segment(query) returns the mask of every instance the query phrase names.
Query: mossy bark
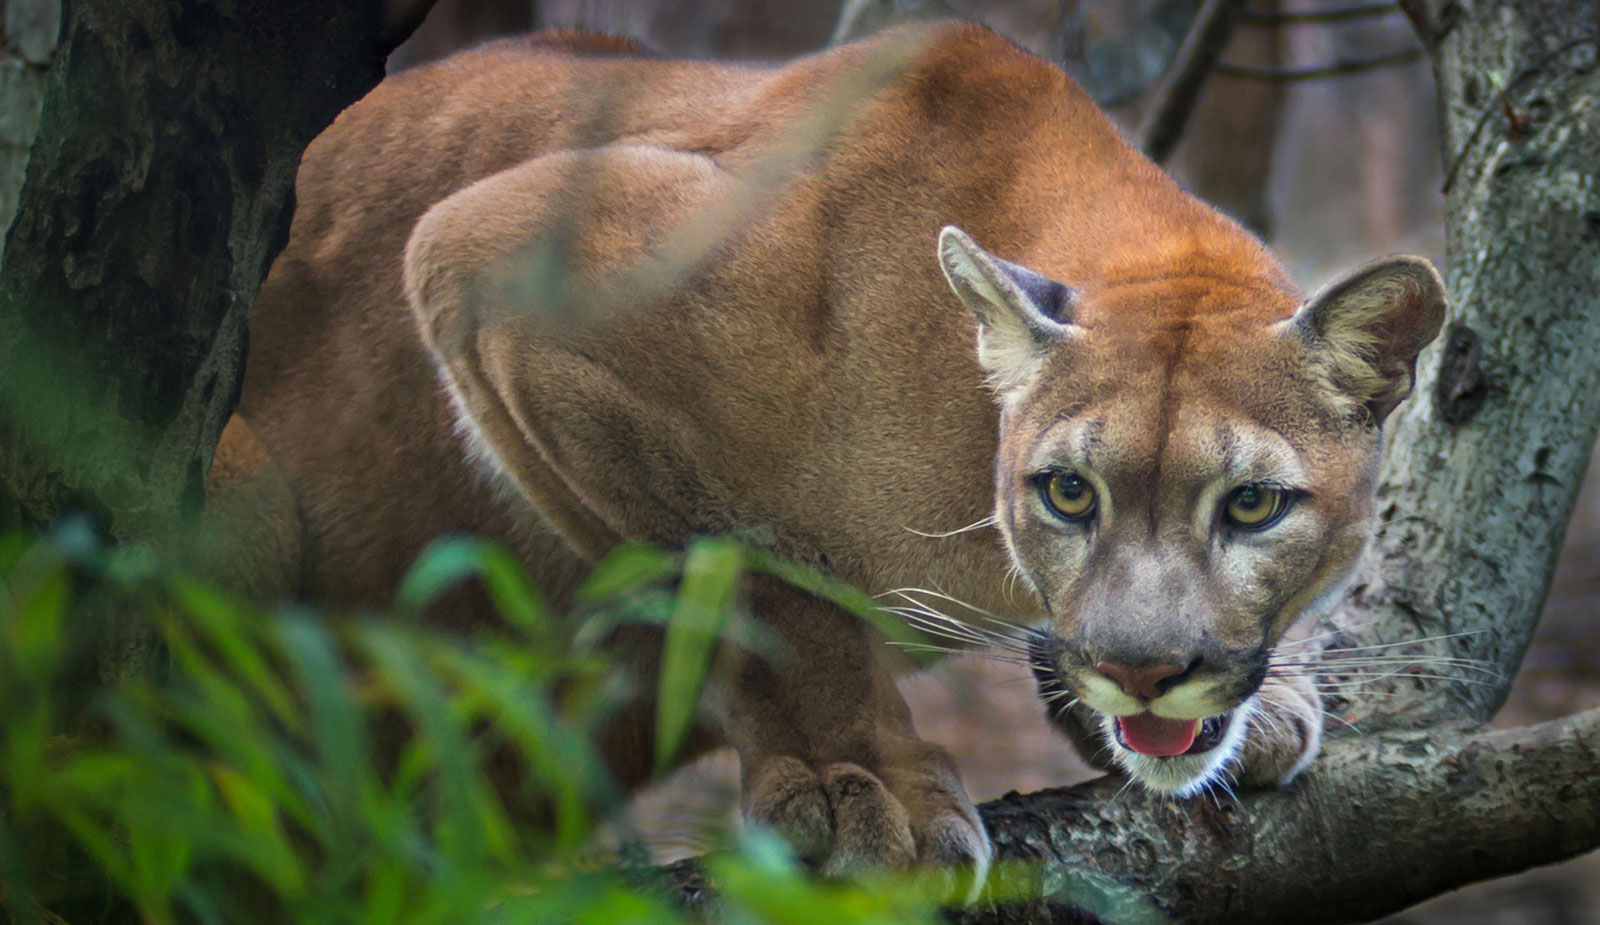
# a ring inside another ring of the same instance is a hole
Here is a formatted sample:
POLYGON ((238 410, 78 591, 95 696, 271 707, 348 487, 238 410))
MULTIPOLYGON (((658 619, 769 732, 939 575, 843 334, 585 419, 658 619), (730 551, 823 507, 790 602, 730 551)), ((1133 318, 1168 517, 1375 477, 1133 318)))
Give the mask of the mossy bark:
POLYGON ((217 438, 237 399, 250 306, 256 290, 288 233, 295 173, 304 147, 343 109, 382 78, 384 55, 400 35, 384 0, 66 0, 17 210, 0 266, 0 527, 43 524, 67 509, 87 511, 118 537, 156 538, 191 517, 202 503, 205 475, 217 438))

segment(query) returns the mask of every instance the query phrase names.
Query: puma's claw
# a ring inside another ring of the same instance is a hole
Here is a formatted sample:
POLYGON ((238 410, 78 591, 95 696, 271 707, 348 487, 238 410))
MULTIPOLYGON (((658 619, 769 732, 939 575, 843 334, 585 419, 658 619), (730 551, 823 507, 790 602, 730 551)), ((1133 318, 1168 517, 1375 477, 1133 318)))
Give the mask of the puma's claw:
POLYGON ((769 826, 787 839, 801 857, 816 864, 825 876, 841 876, 869 870, 903 870, 918 866, 962 867, 949 886, 960 889, 957 898, 970 900, 982 884, 993 850, 974 807, 952 774, 946 773, 948 759, 939 752, 935 766, 877 775, 854 763, 838 762, 821 765, 815 770, 795 757, 779 756, 764 759, 745 776, 744 815, 749 822, 769 826), (885 778, 901 786, 893 790, 885 778))
POLYGON ((1268 789, 1288 784, 1314 760, 1319 751, 1323 717, 1322 703, 1312 680, 1302 677, 1268 679, 1256 696, 1256 708, 1244 743, 1237 760, 1239 785, 1252 789, 1268 789))

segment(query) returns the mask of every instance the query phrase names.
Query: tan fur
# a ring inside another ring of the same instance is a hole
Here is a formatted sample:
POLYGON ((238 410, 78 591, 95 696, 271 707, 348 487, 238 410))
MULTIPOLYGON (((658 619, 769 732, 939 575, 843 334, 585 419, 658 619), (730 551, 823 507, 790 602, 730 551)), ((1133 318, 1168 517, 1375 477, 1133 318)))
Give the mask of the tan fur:
MULTIPOLYGON (((377 606, 429 537, 468 530, 506 539, 559 604, 595 557, 624 537, 679 544, 697 532, 735 532, 873 591, 927 587, 1015 619, 1046 619, 1062 649, 1049 668, 1082 697, 1097 657, 1153 661, 1204 651, 1206 669, 1172 696, 1182 709, 1228 710, 1251 692, 1241 653, 1271 646, 1298 615, 1339 588, 1370 532, 1376 424, 1409 385, 1409 362, 1438 326, 1437 278, 1413 265, 1373 271, 1408 283, 1397 299, 1416 310, 1394 331, 1359 277, 1338 291, 1340 312, 1308 307, 1262 245, 1142 160, 1063 73, 977 26, 911 27, 772 69, 655 59, 628 45, 565 36, 501 41, 389 79, 315 141, 304 159, 292 237, 259 297, 240 416, 283 468, 304 548, 297 593, 320 603, 377 606), (1206 535, 1219 491, 1273 466, 1296 468, 1312 489, 1284 543, 1220 555, 1206 535), (1031 476, 1071 461, 1105 493, 1105 521, 1086 539, 1041 516, 1031 476), (1071 318, 1051 327, 993 253, 1071 287, 1071 318), (1020 600, 1002 592, 1014 564, 1039 596, 1020 600), (996 515, 1000 529, 932 535, 996 515)), ((721 654, 704 718, 707 731, 735 745, 744 763, 746 813, 788 831, 831 870, 923 860, 986 860, 990 849, 947 755, 918 739, 870 632, 828 604, 764 579, 751 585, 751 610, 781 634, 789 650, 779 665, 734 649, 721 654)), ((1274 682, 1242 756, 1279 781, 1315 749, 1315 699, 1302 681, 1274 682), (1272 723, 1275 700, 1299 725, 1272 723)), ((642 781, 650 766, 645 704, 607 737, 608 758, 625 782, 642 781)), ((653 644, 635 639, 622 650, 648 692, 653 644)), ((438 616, 458 627, 488 618, 479 601, 462 598, 438 616)), ((1090 706, 1105 714, 1133 708, 1115 688, 1090 706)), ((1093 739, 1099 730, 1073 713, 1065 726, 1093 739)))

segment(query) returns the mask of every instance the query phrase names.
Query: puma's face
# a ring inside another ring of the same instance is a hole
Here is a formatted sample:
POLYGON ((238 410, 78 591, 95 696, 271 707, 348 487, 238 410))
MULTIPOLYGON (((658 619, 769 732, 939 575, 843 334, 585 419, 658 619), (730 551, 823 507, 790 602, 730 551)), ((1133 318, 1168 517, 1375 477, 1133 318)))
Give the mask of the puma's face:
POLYGON ((1045 605, 1049 630, 1033 648, 1033 669, 1054 708, 1075 700, 1096 712, 1118 763, 1152 789, 1187 795, 1215 781, 1236 754, 1275 647, 1294 620, 1337 599, 1372 533, 1374 480, 1384 416, 1409 392, 1416 353, 1436 334, 1443 314, 1443 287, 1427 262, 1399 257, 1369 265, 1300 307, 1281 289, 1209 278, 1132 283, 1086 297, 1068 287, 985 253, 955 228, 941 235, 940 256, 951 284, 980 320, 979 354, 1001 407, 995 514, 1012 556, 1045 605))

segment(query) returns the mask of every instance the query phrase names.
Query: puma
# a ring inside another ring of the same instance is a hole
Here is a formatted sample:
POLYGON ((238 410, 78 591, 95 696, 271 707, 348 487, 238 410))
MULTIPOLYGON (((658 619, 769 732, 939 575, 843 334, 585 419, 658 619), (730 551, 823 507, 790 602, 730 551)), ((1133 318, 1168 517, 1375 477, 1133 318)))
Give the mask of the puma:
MULTIPOLYGON (((1290 781, 1317 753, 1322 710, 1311 684, 1273 659, 1288 627, 1338 599, 1374 528, 1374 479, 1385 419, 1412 389, 1416 357, 1442 325, 1444 287, 1426 261, 1398 256, 1366 265, 1307 300, 1256 238, 1181 189, 1131 147, 1062 71, 974 24, 911 26, 773 68, 661 59, 621 40, 564 34, 502 40, 390 78, 340 117, 305 153, 292 232, 255 305, 245 388, 213 468, 213 509, 246 517, 256 541, 227 567, 245 590, 341 607, 387 604, 401 573, 431 537, 466 530, 506 541, 553 600, 563 602, 596 559, 624 539, 680 544, 695 534, 732 533, 877 593, 924 588, 975 608, 922 619, 1014 647, 1032 668, 1049 715, 1087 754, 1156 790, 1183 796, 1232 781, 1262 787, 1290 781)), ((928 862, 988 863, 989 840, 946 752, 917 738, 874 633, 832 605, 774 581, 752 580, 749 608, 786 642, 785 659, 721 652, 702 711, 699 743, 728 743, 739 752, 745 817, 775 826, 827 872, 928 862)), ((604 755, 625 785, 649 777, 652 706, 642 700, 605 735, 604 755)), ((618 641, 619 656, 648 693, 656 652, 650 638, 618 641)), ((452 628, 494 619, 483 602, 464 596, 436 616, 452 628)))

